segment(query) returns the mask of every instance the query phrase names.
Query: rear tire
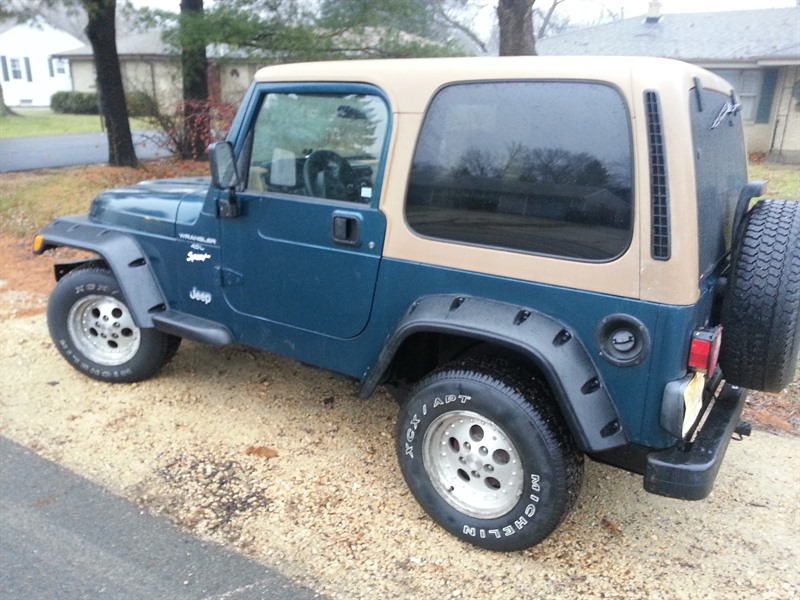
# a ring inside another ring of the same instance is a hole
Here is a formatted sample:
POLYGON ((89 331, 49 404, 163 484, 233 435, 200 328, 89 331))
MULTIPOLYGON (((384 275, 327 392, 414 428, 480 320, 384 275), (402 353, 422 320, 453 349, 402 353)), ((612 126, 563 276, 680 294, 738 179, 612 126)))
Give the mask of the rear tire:
POLYGON ((721 320, 724 331, 719 362, 726 380, 731 384, 750 389, 768 392, 778 392, 791 382, 795 374, 800 343, 800 201, 765 200, 756 204, 744 219, 741 236, 735 242, 730 279, 722 307, 721 320))
POLYGON ((116 279, 108 269, 97 267, 72 270, 58 282, 49 300, 47 314, 50 334, 62 356, 76 369, 86 375, 100 381, 126 383, 139 381, 152 377, 165 365, 178 349, 180 338, 150 328, 144 329, 136 325, 116 279))
POLYGON ((577 449, 545 385, 512 363, 501 359, 469 359, 447 365, 419 382, 400 412, 397 431, 396 448, 402 473, 411 492, 430 517, 451 534, 480 548, 497 551, 512 551, 524 549, 540 542, 556 529, 576 500, 582 482, 583 456, 577 449))

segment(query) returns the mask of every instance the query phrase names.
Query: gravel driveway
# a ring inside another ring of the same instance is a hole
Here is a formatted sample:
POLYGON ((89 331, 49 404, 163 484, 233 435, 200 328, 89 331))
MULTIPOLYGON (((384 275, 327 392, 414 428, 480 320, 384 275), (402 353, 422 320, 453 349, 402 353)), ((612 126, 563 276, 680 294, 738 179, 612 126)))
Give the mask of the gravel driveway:
POLYGON ((354 383, 276 356, 239 348, 213 349, 187 342, 158 378, 141 384, 114 386, 85 379, 62 360, 48 339, 40 295, 0 288, 0 308, 3 316, 0 343, 2 434, 207 539, 222 542, 334 598, 599 598, 708 599, 746 596, 762 599, 800 598, 800 439, 756 431, 751 439, 731 443, 712 497, 702 502, 683 502, 645 494, 640 477, 590 462, 577 508, 551 538, 533 549, 513 554, 493 554, 461 543, 432 524, 407 491, 396 464, 392 443, 396 406, 386 394, 359 401, 354 383))

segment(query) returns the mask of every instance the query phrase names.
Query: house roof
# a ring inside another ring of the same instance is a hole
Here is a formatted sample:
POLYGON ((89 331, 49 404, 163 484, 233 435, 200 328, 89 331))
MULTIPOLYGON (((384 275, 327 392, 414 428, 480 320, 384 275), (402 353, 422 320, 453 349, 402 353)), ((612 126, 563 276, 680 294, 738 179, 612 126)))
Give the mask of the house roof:
MULTIPOLYGON (((160 31, 150 31, 117 38, 117 51, 120 58, 157 58, 161 59, 176 55, 175 51, 162 40, 162 35, 160 31)), ((56 57, 73 60, 85 58, 89 59, 93 58, 93 51, 91 45, 87 44, 78 48, 59 53, 56 57)))
POLYGON ((643 16, 616 21, 587 29, 573 31, 537 41, 537 51, 543 55, 639 55, 673 58, 695 63, 715 63, 748 62, 771 64, 800 64, 800 7, 791 8, 702 13, 664 14, 657 19, 648 19, 643 16))

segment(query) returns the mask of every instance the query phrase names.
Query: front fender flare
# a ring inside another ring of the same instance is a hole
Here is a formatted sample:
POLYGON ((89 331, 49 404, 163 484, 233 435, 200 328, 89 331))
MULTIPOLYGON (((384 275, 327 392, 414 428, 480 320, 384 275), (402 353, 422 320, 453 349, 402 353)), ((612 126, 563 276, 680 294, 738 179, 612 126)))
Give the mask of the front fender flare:
POLYGON ((412 305, 393 331, 373 368, 368 371, 363 379, 361 397, 369 396, 383 380, 396 354, 405 340, 417 333, 428 332, 459 335, 504 346, 525 356, 537 365, 546 379, 579 448, 589 454, 625 445, 628 441, 618 413, 589 354, 579 339, 564 324, 549 316, 532 309, 479 298, 451 295, 434 295, 421 298, 412 305))
POLYGON ((132 236, 87 221, 82 218, 62 218, 54 221, 40 230, 38 234, 41 238, 38 254, 49 248, 60 247, 69 247, 88 251, 99 255, 113 272, 120 285, 124 297, 137 326, 143 328, 154 328, 152 313, 164 310, 167 304, 147 256, 132 236))

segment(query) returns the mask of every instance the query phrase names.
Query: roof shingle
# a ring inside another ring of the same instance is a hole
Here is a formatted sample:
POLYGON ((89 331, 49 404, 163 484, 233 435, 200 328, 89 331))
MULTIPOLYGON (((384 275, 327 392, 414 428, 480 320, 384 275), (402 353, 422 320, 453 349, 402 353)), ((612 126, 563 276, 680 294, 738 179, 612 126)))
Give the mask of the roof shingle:
POLYGON ((783 60, 800 63, 800 7, 792 8, 703 13, 663 14, 657 22, 649 22, 643 17, 630 18, 586 29, 573 31, 537 41, 537 49, 541 55, 637 55, 673 58, 696 63, 711 62, 756 62, 764 60, 783 60))

